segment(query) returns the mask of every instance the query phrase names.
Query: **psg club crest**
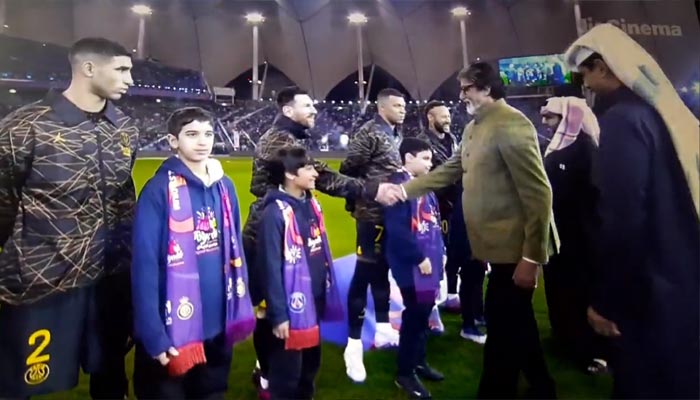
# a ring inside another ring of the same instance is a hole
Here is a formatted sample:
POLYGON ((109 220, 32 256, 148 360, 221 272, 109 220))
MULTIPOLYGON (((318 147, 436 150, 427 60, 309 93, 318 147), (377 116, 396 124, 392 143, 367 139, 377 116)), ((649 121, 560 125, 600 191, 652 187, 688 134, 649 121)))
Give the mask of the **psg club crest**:
POLYGON ((304 294, 300 292, 293 292, 290 297, 289 304, 291 312, 296 313, 302 313, 305 307, 306 299, 304 294))

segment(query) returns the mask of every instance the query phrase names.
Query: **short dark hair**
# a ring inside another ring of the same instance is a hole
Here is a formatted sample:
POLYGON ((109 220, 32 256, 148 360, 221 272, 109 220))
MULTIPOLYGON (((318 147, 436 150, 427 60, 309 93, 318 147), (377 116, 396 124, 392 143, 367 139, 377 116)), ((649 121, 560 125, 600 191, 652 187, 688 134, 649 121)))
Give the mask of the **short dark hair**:
POLYGON ((424 106, 424 114, 427 117, 428 114, 433 108, 446 106, 445 105, 445 103, 441 101, 435 100, 433 100, 429 102, 424 106))
POLYGON ((598 53, 593 53, 582 62, 580 63, 578 67, 585 67, 588 69, 593 69, 596 60, 599 60, 604 61, 602 56, 598 53))
POLYGON ((280 110, 285 106, 288 105, 295 100, 295 96, 300 95, 308 95, 308 92, 305 91, 296 86, 289 86, 281 89, 277 95, 276 101, 277 105, 280 110))
POLYGON ((477 89, 482 90, 490 87, 490 96, 495 100, 505 98, 505 88, 502 80, 497 70, 488 63, 484 62, 477 62, 470 65, 470 66, 460 71, 458 75, 458 79, 471 81, 477 89))
POLYGON ((412 137, 408 137, 403 139, 399 147, 399 151, 402 162, 404 165, 406 161, 405 158, 406 154, 410 154, 414 156, 423 151, 432 150, 430 143, 424 140, 418 138, 412 137))
POLYGON ((285 173, 296 175, 299 169, 311 165, 313 161, 304 147, 296 146, 293 147, 280 149, 267 163, 268 176, 271 183, 275 185, 283 185, 285 182, 285 173))
POLYGON ((113 57, 122 56, 131 57, 131 54, 121 44, 104 38, 92 37, 77 40, 70 48, 68 58, 71 64, 75 62, 78 55, 90 54, 94 54, 105 57, 113 57))
POLYGON ((186 107, 175 110, 169 117, 167 121, 167 131, 174 136, 178 136, 184 126, 194 121, 207 122, 211 123, 213 127, 214 118, 210 112, 200 107, 186 107))
POLYGON ((386 88, 381 90, 380 90, 377 96, 377 100, 382 99, 390 97, 390 96, 401 97, 403 98, 404 96, 401 92, 396 89, 392 88, 386 88))

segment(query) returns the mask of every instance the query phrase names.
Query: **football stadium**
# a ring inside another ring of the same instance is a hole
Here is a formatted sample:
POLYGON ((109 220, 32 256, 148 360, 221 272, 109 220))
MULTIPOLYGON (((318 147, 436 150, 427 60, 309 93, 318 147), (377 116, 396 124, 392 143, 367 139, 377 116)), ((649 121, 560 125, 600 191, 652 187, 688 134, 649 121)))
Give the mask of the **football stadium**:
POLYGON ((700 1, 685 0, 0 0, 0 399, 213 398, 237 399, 700 398, 700 99, 700 1))

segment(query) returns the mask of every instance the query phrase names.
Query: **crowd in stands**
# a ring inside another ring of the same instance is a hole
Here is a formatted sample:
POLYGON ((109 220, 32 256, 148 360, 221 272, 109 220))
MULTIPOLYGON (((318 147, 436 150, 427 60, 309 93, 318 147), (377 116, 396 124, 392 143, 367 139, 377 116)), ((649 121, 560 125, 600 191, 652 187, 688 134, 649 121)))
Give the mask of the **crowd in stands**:
MULTIPOLYGON (((168 115, 177 108, 196 105, 211 111, 216 117, 217 143, 215 153, 224 154, 236 151, 253 151, 259 138, 271 125, 277 113, 274 101, 245 101, 237 100, 232 104, 218 104, 213 101, 206 82, 201 72, 168 67, 152 59, 144 60, 134 60, 133 76, 136 84, 128 96, 117 103, 125 112, 133 117, 140 128, 139 145, 143 151, 167 151, 169 147, 167 142, 165 128, 168 115)), ((41 99, 49 89, 59 90, 66 86, 70 79, 70 67, 66 56, 67 48, 56 45, 0 35, 0 83, 15 85, 3 85, 0 91, 0 118, 20 106, 41 99)), ((311 130, 311 147, 315 150, 343 150, 341 138, 344 134, 349 136, 376 113, 376 104, 370 103, 366 108, 355 101, 321 101, 316 104, 318 112, 315 128, 311 130)), ((525 97, 521 98, 509 98, 509 103, 523 112, 539 128, 541 144, 546 147, 546 138, 540 122, 539 110, 545 101, 545 97, 525 97)), ((408 99, 407 114, 402 129, 404 136, 415 136, 425 125, 422 109, 424 102, 415 102, 408 99)), ((700 112, 698 74, 678 89, 681 97, 696 115, 700 112)), ((451 110, 452 120, 452 131, 460 140, 462 131, 470 119, 463 104, 456 101, 445 102, 451 110)))
MULTIPOLYGON (((116 104, 125 112, 132 117, 140 128, 139 145, 143 151, 167 151, 169 148, 166 139, 166 121, 171 112, 179 108, 189 106, 198 106, 208 110, 216 116, 217 153, 228 153, 232 151, 252 151, 260 137, 272 124, 277 112, 276 103, 269 101, 237 101, 232 105, 224 106, 211 101, 170 98, 157 98, 141 96, 126 96, 116 104)), ((376 114, 376 105, 371 104, 363 111, 360 104, 334 104, 319 102, 316 106, 318 111, 315 128, 310 131, 312 139, 311 147, 316 150, 342 150, 341 135, 345 134, 350 136, 365 122, 376 114)), ((33 90, 9 94, 5 92, 0 95, 0 118, 20 106, 41 99, 47 91, 33 90)), ((407 104, 407 116, 401 129, 404 136, 414 136, 424 128, 423 104, 407 104)), ((543 98, 535 99, 514 99, 509 102, 527 115, 539 127, 539 108, 544 102, 543 98)), ((452 114, 452 132, 460 139, 461 131, 470 119, 463 104, 447 102, 452 114)))
MULTIPOLYGON (((71 76, 71 71, 67 57, 68 49, 62 46, 13 37, 5 35, 0 35, 0 79, 26 81, 37 83, 42 83, 57 87, 69 83, 71 76)), ((134 60, 133 70, 134 84, 138 88, 164 90, 173 92, 198 94, 203 93, 210 93, 202 72, 170 67, 162 64, 153 58, 145 60, 134 60)))

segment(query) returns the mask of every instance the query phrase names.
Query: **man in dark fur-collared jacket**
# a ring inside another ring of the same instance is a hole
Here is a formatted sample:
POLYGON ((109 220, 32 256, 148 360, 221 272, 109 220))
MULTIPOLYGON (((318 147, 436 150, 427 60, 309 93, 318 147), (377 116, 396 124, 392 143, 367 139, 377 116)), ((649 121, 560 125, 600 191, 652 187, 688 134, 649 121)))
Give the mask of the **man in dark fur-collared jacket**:
MULTIPOLYGON (((384 256, 383 247, 383 213, 382 206, 373 200, 360 198, 351 208, 357 227, 357 261, 348 296, 349 341, 345 351, 346 372, 353 381, 362 382, 366 377, 362 356, 361 334, 367 297, 367 287, 371 286, 375 309, 376 323, 375 346, 380 347, 398 345, 398 332, 390 326, 388 315, 389 309, 389 285, 388 274, 389 268, 384 256)), ((402 163, 398 148, 402 137, 398 129, 405 117, 405 100, 401 93, 393 89, 384 89, 379 92, 377 99, 377 115, 359 128, 350 139, 347 156, 341 165, 340 172, 350 176, 373 181, 386 181, 390 175, 402 168, 402 163)))
MULTIPOLYGON (((260 367, 254 371, 254 380, 260 394, 264 396, 267 391, 267 375, 269 363, 266 356, 269 342, 274 339, 271 326, 264 316, 265 305, 263 292, 261 285, 262 278, 256 265, 258 256, 256 249, 259 225, 264 197, 272 189, 279 189, 269 180, 268 161, 274 158, 280 149, 296 147, 309 147, 311 136, 307 130, 314 127, 317 112, 309 95, 304 91, 296 87, 289 87, 280 91, 277 97, 277 104, 280 112, 270 129, 260 138, 254 156, 251 186, 250 191, 257 199, 250 206, 249 214, 243 230, 243 244, 249 270, 251 298, 257 309, 258 318, 254 338, 254 344, 260 367)), ((316 181, 316 188, 326 194, 353 200, 366 196, 373 199, 376 195, 377 184, 367 184, 362 180, 342 175, 332 170, 323 162, 314 159, 314 165, 319 175, 316 181)))

